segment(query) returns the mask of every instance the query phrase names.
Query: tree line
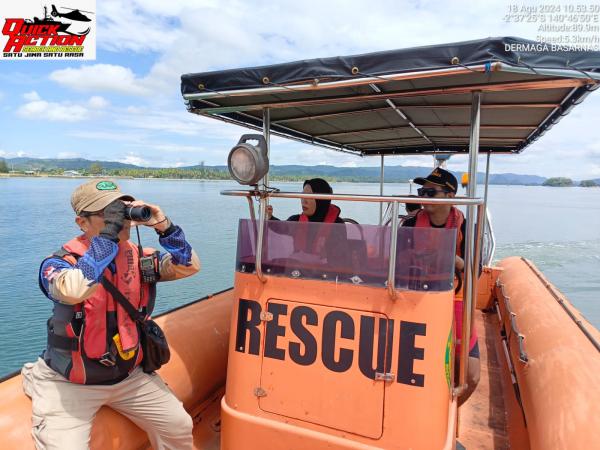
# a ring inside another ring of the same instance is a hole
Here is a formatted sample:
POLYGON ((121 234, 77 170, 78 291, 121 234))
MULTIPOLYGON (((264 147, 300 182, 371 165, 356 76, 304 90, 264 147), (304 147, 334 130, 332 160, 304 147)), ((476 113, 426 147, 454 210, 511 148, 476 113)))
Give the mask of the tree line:
MULTIPOLYGON (((558 187, 567 187, 576 186, 572 179, 564 177, 552 177, 543 182, 543 186, 558 187)), ((593 180, 582 180, 578 186, 585 187, 595 187, 599 185, 593 180)))
MULTIPOLYGON (((111 169, 102 167, 100 163, 94 162, 87 168, 81 168, 77 171, 84 176, 94 175, 111 177, 152 178, 187 179, 222 180, 231 180, 228 170, 205 167, 203 163, 198 166, 191 168, 119 168, 111 169)), ((366 176, 335 176, 331 175, 326 178, 331 182, 359 182, 366 183, 379 181, 378 177, 366 176)), ((269 178, 273 181, 301 182, 315 175, 308 174, 270 174, 269 178)), ((576 185, 572 179, 564 177, 553 177, 544 181, 543 186, 562 187, 576 185)), ((50 168, 40 167, 35 170, 39 175, 63 175, 66 169, 54 167, 50 168)), ((582 187, 595 187, 600 185, 593 180, 583 180, 578 185, 582 187)), ((4 159, 0 157, 0 173, 8 173, 9 169, 4 159)), ((394 179, 386 178, 387 182, 407 183, 409 179, 394 179)))

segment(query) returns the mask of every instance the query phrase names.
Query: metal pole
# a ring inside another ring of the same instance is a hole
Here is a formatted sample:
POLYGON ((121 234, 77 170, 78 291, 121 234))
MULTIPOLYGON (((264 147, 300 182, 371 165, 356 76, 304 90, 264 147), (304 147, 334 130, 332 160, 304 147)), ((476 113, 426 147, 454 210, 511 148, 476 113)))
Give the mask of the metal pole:
MULTIPOLYGON (((463 303, 463 324, 461 340, 461 351, 458 396, 467 389, 468 355, 471 330, 472 306, 475 302, 477 285, 475 274, 479 271, 474 267, 475 259, 474 254, 475 234, 475 206, 468 205, 467 210, 464 263, 464 275, 465 285, 463 303)), ((467 193, 468 197, 475 198, 477 182, 477 169, 479 145, 480 115, 480 108, 481 92, 472 92, 471 123, 469 147, 469 181, 467 193)))
MULTIPOLYGON (((475 243, 474 250, 474 254, 472 268, 472 276, 473 282, 471 286, 471 296, 472 300, 471 309, 471 328, 473 327, 475 310, 476 310, 477 289, 478 285, 479 271, 480 259, 482 244, 482 236, 485 219, 485 205, 477 205, 477 218, 474 239, 475 243)), ((470 334, 467 339, 470 340, 470 334)))
MULTIPOLYGON (((484 201, 483 205, 484 215, 484 219, 482 231, 482 238, 481 247, 483 247, 483 240, 485 236, 488 231, 488 226, 489 216, 487 210, 487 201, 489 180, 490 158, 491 152, 488 152, 486 159, 486 168, 484 186, 484 201)), ((487 261, 484 261, 484 264, 487 264, 487 261)), ((490 239, 494 240, 493 239, 490 235, 490 239)), ((491 260, 489 262, 491 265, 491 260)))
POLYGON ((392 220, 390 244, 390 251, 387 286, 389 294, 392 299, 395 299, 397 294, 395 288, 395 272, 397 249, 397 239, 399 220, 399 203, 395 200, 392 204, 392 220))
POLYGON ((248 202, 249 206, 250 217, 253 223, 255 223, 256 218, 255 217, 255 212, 254 205, 252 201, 252 197, 247 197, 248 202))
POLYGON ((260 201, 259 199, 260 205, 259 223, 257 240, 256 257, 255 263, 256 271, 258 277, 261 282, 266 282, 266 279, 262 272, 262 257, 263 249, 264 231, 266 219, 266 202, 267 200, 265 196, 261 196, 260 201))
MULTIPOLYGON (((380 196, 383 196, 384 182, 384 155, 381 155, 380 179, 380 196)), ((379 208, 379 224, 381 227, 383 220, 383 203, 380 203, 379 208)))
POLYGON ((258 232, 256 220, 255 210, 253 202, 253 197, 248 196, 247 199, 249 207, 250 217, 255 237, 256 236, 258 236, 258 232))
MULTIPOLYGON (((483 200, 478 198, 473 199, 466 197, 438 198, 420 197, 414 197, 402 195, 387 196, 369 195, 341 194, 321 194, 298 192, 270 191, 267 196, 275 198, 290 198, 299 199, 306 198, 318 200, 336 200, 358 202, 386 202, 391 203, 396 202, 401 203, 412 202, 421 204, 444 205, 478 205, 483 203, 483 200)), ((226 196, 241 196, 243 197, 254 196, 258 193, 254 190, 224 190, 219 193, 226 196)))
MULTIPOLYGON (((263 135, 265 139, 267 151, 267 157, 270 161, 270 108, 263 108, 263 135)), ((269 204, 269 199, 266 197, 264 203, 261 198, 259 205, 260 222, 259 227, 259 238, 262 244, 264 228, 263 211, 269 204)), ((257 251, 257 274, 259 274, 259 279, 263 282, 267 281, 262 274, 261 265, 258 258, 258 248, 257 251)), ((269 184, 269 172, 268 169, 262 180, 263 187, 265 191, 269 184)), ((260 248, 260 255, 262 260, 262 245, 260 248)), ((266 211, 264 211, 264 215, 266 218, 266 211)))
POLYGON ((490 159, 491 152, 487 152, 486 165, 485 181, 484 186, 484 201, 483 206, 484 204, 484 209, 487 209, 487 203, 488 189, 489 179, 490 159))
MULTIPOLYGON (((267 157, 270 158, 270 108, 263 108, 263 135, 265 139, 267 148, 267 157)), ((264 187, 267 187, 269 183, 269 173, 268 170, 262 180, 264 187)))

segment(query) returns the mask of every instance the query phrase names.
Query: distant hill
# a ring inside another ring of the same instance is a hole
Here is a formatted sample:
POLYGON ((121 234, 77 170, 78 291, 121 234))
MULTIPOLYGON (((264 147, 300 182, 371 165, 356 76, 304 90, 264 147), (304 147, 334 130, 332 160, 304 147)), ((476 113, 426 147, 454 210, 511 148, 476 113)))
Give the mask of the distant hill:
POLYGON ((11 170, 42 170, 61 169, 68 170, 89 169, 92 164, 97 163, 106 169, 133 168, 139 168, 136 165, 117 162, 105 161, 97 161, 80 158, 62 159, 43 159, 35 158, 22 157, 18 158, 9 158, 5 159, 6 163, 11 170))
MULTIPOLYGON (((379 182, 380 167, 339 167, 324 165, 313 166, 291 165, 271 166, 270 174, 278 176, 295 176, 316 177, 350 178, 367 182, 379 182)), ((425 177, 431 171, 431 167, 411 166, 386 166, 384 173, 386 182, 405 182, 420 176, 425 177)), ((535 175, 526 175, 507 173, 500 174, 490 174, 490 184, 533 185, 542 185, 547 178, 535 175)), ((204 166, 210 168, 218 170, 227 170, 227 166, 204 166)), ((485 178, 485 173, 478 173, 478 182, 483 183, 485 178)), ((188 166, 181 169, 198 169, 203 166, 188 166)), ((453 172, 460 182, 462 172, 453 172)))
MULTIPOLYGON (((282 178, 289 177, 300 178, 318 177, 367 182, 379 182, 380 167, 340 167, 325 165, 312 166, 292 165, 271 166, 270 174, 282 178)), ((143 169, 139 166, 111 161, 105 161, 89 160, 81 158, 63 159, 43 159, 22 157, 5 159, 9 169, 20 170, 51 170, 55 169, 72 170, 88 170, 92 164, 100 164, 104 169, 109 171, 119 169, 143 169)), ((425 176, 431 171, 431 167, 409 166, 385 166, 385 182, 403 182, 421 176, 425 176)), ((541 185, 546 181, 545 177, 534 175, 526 175, 507 173, 490 174, 490 184, 533 185, 541 185)), ((180 170, 203 170, 227 171, 227 167, 223 165, 211 166, 196 165, 176 168, 180 170)), ((478 182, 484 182, 484 174, 478 173, 478 182)), ((460 182, 462 172, 453 172, 460 182)), ((158 169, 156 168, 143 168, 147 169, 158 169)))

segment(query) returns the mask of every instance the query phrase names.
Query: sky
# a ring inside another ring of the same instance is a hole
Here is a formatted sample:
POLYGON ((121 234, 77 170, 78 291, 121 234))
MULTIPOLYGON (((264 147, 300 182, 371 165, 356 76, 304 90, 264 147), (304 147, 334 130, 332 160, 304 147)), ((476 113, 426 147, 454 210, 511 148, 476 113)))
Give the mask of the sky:
MULTIPOLYGON (((278 63, 311 58, 345 55, 498 36, 513 36, 536 39, 537 25, 529 23, 510 23, 503 20, 510 5, 541 4, 537 2, 503 1, 467 1, 333 0, 274 1, 176 0, 97 0, 97 42, 96 61, 0 60, 0 157, 82 158, 125 162, 144 166, 171 167, 197 164, 224 165, 230 149, 247 129, 190 114, 186 111, 180 92, 180 74, 278 63)), ((595 93, 520 155, 499 155, 492 158, 491 171, 586 179, 600 177, 600 93, 595 93)), ((378 166, 378 157, 357 157, 273 137, 271 145, 271 164, 358 166, 378 166)), ((431 156, 412 157, 400 156, 386 158, 386 164, 432 166, 431 156)), ((454 156, 447 166, 454 170, 466 170, 466 157, 454 156)), ((576 1, 544 2, 562 5, 583 3, 576 1)), ((77 0, 71 0, 67 6, 77 7, 77 0)))

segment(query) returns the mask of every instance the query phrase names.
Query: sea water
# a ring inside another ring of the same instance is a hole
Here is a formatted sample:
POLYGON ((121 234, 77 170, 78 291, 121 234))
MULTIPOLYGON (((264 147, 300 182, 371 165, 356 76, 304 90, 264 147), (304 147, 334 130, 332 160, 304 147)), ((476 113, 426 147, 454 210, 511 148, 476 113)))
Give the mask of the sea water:
MULTIPOLYGON (((46 332, 45 325, 53 304, 41 294, 38 285, 38 270, 41 261, 79 233, 70 204, 70 195, 74 188, 86 180, 59 178, 0 178, 0 376, 18 369, 24 362, 34 360, 45 346, 46 332)), ((516 254, 531 259, 552 283, 563 292, 594 326, 600 327, 600 188, 558 188, 523 186, 490 186, 488 199, 497 241, 496 260, 516 254)), ((172 220, 183 228, 189 241, 202 259, 202 271, 194 277, 169 283, 159 283, 156 313, 162 312, 232 286, 238 219, 249 215, 246 198, 220 196, 221 190, 241 188, 233 182, 186 180, 126 180, 117 181, 123 191, 149 203, 158 204, 172 220)), ((342 217, 352 218, 361 223, 378 224, 379 204, 373 203, 335 202, 342 208, 342 217)), ((379 194, 379 185, 368 183, 333 183, 334 193, 379 194)), ((285 218, 301 211, 299 199, 273 199, 274 215, 285 218)), ((152 229, 141 229, 143 246, 158 246, 157 236, 152 229)), ((386 184, 384 194, 409 194, 409 184, 386 184)), ((284 191, 301 191, 302 183, 272 183, 284 191)))

